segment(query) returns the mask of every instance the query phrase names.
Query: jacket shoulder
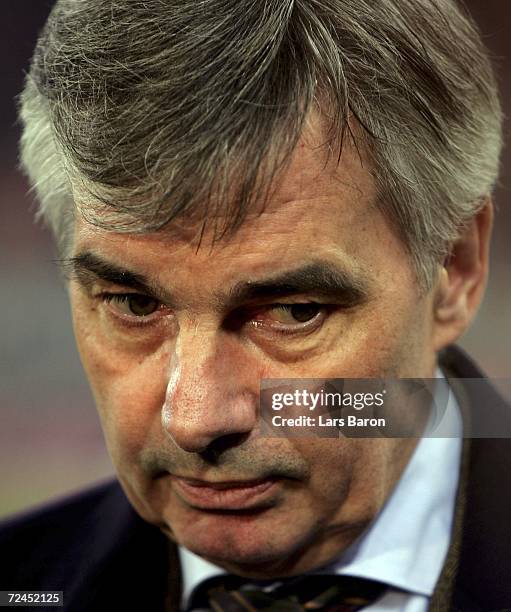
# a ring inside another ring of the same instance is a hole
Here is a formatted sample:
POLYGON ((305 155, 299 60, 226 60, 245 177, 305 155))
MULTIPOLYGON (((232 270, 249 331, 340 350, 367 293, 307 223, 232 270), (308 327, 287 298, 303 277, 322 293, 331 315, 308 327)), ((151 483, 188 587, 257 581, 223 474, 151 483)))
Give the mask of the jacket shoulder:
POLYGON ((109 514, 115 513, 115 507, 122 512, 125 501, 119 486, 114 480, 80 492, 0 522, 0 549, 2 553, 0 564, 1 588, 18 588, 22 590, 48 587, 55 589, 69 578, 70 569, 85 548, 90 548, 92 540, 96 539, 104 521, 109 521, 109 514), (47 584, 48 580, 57 583, 51 586, 47 584))
MULTIPOLYGON (((159 529, 142 520, 135 512, 117 481, 111 481, 0 523, 0 589, 63 591, 64 609, 79 612, 121 609, 142 609, 161 610, 169 575, 169 552, 174 549, 159 529)), ((172 572, 177 582, 179 575, 179 568, 175 563, 172 572)))
POLYGON ((42 525, 48 525, 62 519, 66 522, 74 517, 84 516, 91 512, 101 500, 115 492, 119 488, 116 482, 112 480, 45 503, 39 506, 0 520, 0 542, 5 545, 9 539, 19 536, 42 525))

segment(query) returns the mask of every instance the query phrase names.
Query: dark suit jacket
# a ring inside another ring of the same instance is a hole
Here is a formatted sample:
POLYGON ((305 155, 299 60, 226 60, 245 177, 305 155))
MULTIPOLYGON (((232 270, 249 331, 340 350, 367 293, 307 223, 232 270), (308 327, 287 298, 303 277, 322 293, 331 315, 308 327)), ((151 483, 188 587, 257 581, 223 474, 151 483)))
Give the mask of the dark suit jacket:
MULTIPOLYGON (((73 612, 95 612, 121 610, 163 611, 166 606, 178 610, 180 595, 180 571, 176 548, 155 528, 141 520, 131 507, 117 482, 110 482, 42 509, 4 522, 0 528, 0 590, 64 590, 64 609, 73 612)), ((506 439, 475 439, 465 443, 452 542, 445 565, 430 606, 431 611, 481 612, 511 609, 511 441, 506 439)), ((485 387, 482 398, 458 384, 453 385, 462 410, 473 422, 481 411, 481 403, 500 413, 503 419, 511 420, 511 409, 488 383, 483 383, 485 387)), ((441 356, 441 363, 448 377, 481 378, 482 374, 460 349, 452 347, 441 356)))

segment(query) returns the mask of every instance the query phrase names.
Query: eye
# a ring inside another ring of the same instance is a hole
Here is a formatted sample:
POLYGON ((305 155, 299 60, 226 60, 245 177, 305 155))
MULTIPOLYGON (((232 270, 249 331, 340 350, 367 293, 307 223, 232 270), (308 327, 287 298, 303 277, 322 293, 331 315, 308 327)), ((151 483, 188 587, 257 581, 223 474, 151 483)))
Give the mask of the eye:
POLYGON ((253 326, 259 329, 267 328, 271 331, 284 334, 301 333, 305 333, 314 331, 320 327, 327 317, 328 305, 312 302, 305 303, 281 304, 272 304, 258 311, 252 318, 251 322, 253 326))
POLYGON ((275 318, 284 324, 306 323, 314 319, 318 315, 322 308, 320 304, 312 303, 300 303, 296 304, 280 304, 273 307, 271 311, 275 318))
POLYGON ((159 309, 161 305, 159 301, 149 296, 141 294, 132 293, 130 294, 103 294, 104 301, 110 304, 113 309, 118 313, 134 317, 147 317, 154 313, 159 309))

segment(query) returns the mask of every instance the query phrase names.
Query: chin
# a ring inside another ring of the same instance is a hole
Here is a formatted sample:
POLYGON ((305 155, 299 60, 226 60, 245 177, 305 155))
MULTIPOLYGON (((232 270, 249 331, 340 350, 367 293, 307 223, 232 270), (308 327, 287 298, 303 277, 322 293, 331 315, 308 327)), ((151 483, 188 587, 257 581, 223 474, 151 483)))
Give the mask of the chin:
POLYGON ((272 526, 272 520, 267 520, 263 512, 255 515, 230 515, 222 514, 200 517, 192 523, 180 525, 172 521, 172 532, 174 540, 196 554, 215 564, 235 573, 249 577, 260 578, 291 574, 303 550, 307 549, 307 540, 300 529, 291 530, 272 526))
POLYGON ((255 579, 261 579, 291 576, 314 569, 327 563, 345 550, 361 532, 363 525, 337 525, 326 530, 310 516, 300 516, 289 517, 275 516, 271 509, 257 514, 237 515, 203 513, 191 521, 167 521, 167 525, 172 525, 173 539, 197 555, 233 573, 255 579))

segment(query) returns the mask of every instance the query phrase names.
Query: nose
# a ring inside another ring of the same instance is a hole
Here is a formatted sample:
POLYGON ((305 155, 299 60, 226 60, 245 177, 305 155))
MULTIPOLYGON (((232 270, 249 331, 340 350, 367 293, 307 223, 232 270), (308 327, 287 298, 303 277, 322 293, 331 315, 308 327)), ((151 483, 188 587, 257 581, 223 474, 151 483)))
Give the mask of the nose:
POLYGON ((202 335, 196 331, 192 334, 181 333, 171 359, 169 377, 165 401, 162 410, 162 423, 166 433, 178 447, 188 452, 202 452, 221 440, 224 446, 238 444, 256 427, 258 407, 258 383, 254 374, 256 369, 244 350, 233 338, 202 335))

